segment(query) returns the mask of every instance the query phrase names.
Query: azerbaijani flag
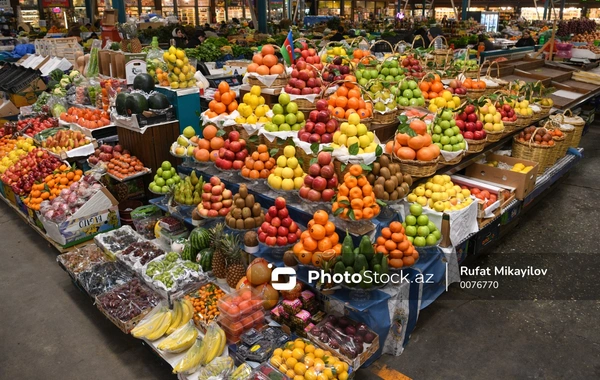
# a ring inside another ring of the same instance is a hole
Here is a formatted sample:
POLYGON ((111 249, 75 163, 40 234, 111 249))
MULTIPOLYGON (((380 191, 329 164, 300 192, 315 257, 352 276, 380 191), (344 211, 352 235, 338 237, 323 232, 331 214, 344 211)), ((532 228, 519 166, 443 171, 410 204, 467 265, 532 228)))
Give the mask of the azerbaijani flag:
POLYGON ((291 30, 290 30, 287 37, 282 46, 280 49, 280 51, 284 60, 285 60, 288 65, 292 65, 294 62, 294 51, 293 36, 291 30))

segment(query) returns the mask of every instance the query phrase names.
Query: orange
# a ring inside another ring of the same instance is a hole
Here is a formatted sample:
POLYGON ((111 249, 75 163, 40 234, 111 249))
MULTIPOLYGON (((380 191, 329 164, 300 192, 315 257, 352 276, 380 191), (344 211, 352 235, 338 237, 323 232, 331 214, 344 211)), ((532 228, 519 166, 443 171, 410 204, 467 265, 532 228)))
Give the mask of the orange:
POLYGON ((342 86, 338 88, 336 92, 337 96, 341 97, 345 97, 347 96, 349 92, 348 88, 342 86))
MULTIPOLYGON (((356 209, 360 209, 362 210, 364 206, 364 203, 362 199, 358 198, 353 198, 351 201, 351 208, 356 209)), ((351 191, 352 194, 352 190, 354 190, 353 188, 351 191)), ((361 194, 362 196, 362 191, 361 194)))
MULTIPOLYGON (((359 90, 355 88, 348 91, 347 96, 349 98, 357 99, 357 101, 361 98, 361 94, 359 90)), ((359 102, 358 104, 360 104, 359 102)))
POLYGON ((221 81, 218 86, 218 89, 221 94, 228 93, 226 92, 230 91, 230 87, 226 81, 221 81))
POLYGON ((325 238, 319 241, 318 244, 318 251, 322 252, 332 248, 333 246, 331 239, 330 239, 327 237, 325 237, 325 238))
POLYGON ((294 245, 293 250, 294 254, 298 254, 304 250, 304 247, 302 242, 298 242, 294 245))
MULTIPOLYGON (((363 199, 364 205, 365 207, 369 207, 373 205, 374 204, 374 200, 372 196, 365 196, 363 199)), ((364 190, 363 193, 364 195, 364 190)))
MULTIPOLYGON (((334 232, 335 234, 335 225, 333 222, 329 221, 327 221, 324 226, 326 231, 327 236, 332 235, 334 232)), ((320 210, 320 211, 317 212, 325 212, 320 210)), ((327 217, 329 216, 326 213, 327 217)))
POLYGON ((341 119, 342 118, 344 118, 345 114, 346 111, 343 108, 339 107, 335 107, 332 113, 333 113, 333 117, 334 116, 341 119))
POLYGON ((317 241, 316 241, 310 236, 302 240, 303 245, 306 250, 312 252, 316 250, 318 245, 317 241))
POLYGON ((362 168, 361 166, 357 164, 354 164, 350 166, 349 173, 354 176, 358 176, 362 174, 362 168))
POLYGON ((388 239, 391 237, 392 233, 390 229, 390 228, 385 227, 387 228, 383 228, 381 232, 381 237, 383 237, 384 238, 382 243, 379 242, 379 239, 377 240, 378 244, 383 244, 386 242, 384 241, 388 239))
POLYGON ((222 137, 215 137, 211 139, 210 144, 210 148, 214 150, 217 150, 224 146, 224 141, 222 137))
POLYGON ((384 245, 386 249, 386 250, 391 251, 396 249, 397 247, 396 243, 395 242, 391 240, 387 240, 384 245))
POLYGON ((314 224, 314 225, 310 227, 310 236, 317 241, 319 241, 326 237, 326 231, 324 226, 320 224, 314 224))
POLYGON ((353 209, 354 214, 354 218, 355 220, 359 220, 363 219, 363 214, 362 210, 358 209, 353 209))
MULTIPOLYGON (((384 234, 382 229, 382 236, 377 237, 376 242, 377 245, 384 245, 386 241, 386 238, 384 234)), ((389 229, 388 230, 389 232, 389 229)))
POLYGON ((273 46, 269 44, 265 44, 261 49, 261 54, 264 55, 271 54, 271 55, 275 54, 275 50, 273 46))
MULTIPOLYGON (((360 103, 358 99, 353 97, 349 97, 347 103, 347 107, 351 109, 356 109, 360 108, 360 103)), ((353 91, 355 90, 350 90, 353 91)))
MULTIPOLYGON (((313 218, 313 219, 316 223, 320 225, 325 226, 328 224, 328 213, 323 210, 319 210, 314 213, 313 218)), ((333 223, 329 222, 333 225, 333 230, 335 230, 335 225, 334 227, 333 223)), ((326 233, 329 234, 331 233, 326 233)))
POLYGON ((393 232, 401 232, 402 225, 401 223, 397 221, 394 221, 390 223, 389 229, 393 232))
POLYGON ((405 251, 410 247, 410 242, 407 240, 403 240, 405 241, 400 242, 397 246, 398 249, 404 252, 405 251))
POLYGON ((351 190, 357 186, 358 182, 356 178, 352 176, 348 176, 344 181, 345 185, 351 190))
POLYGON ((262 65, 263 63, 263 57, 261 53, 258 53, 254 55, 252 59, 253 63, 256 63, 258 65, 262 65))
POLYGON ((360 176, 357 180, 357 185, 360 187, 362 187, 368 183, 367 178, 364 176, 360 176))
POLYGON ((306 251, 301 251, 297 256, 299 261, 303 264, 307 265, 311 263, 312 258, 312 254, 310 252, 306 251))
POLYGON ((344 115, 344 118, 347 119, 348 119, 351 114, 356 113, 356 110, 354 109, 347 109, 344 115))
POLYGON ((334 246, 338 244, 339 240, 339 235, 336 233, 332 233, 332 234, 328 236, 328 238, 331 242, 332 246, 334 246))
POLYGON ((372 187, 371 185, 367 183, 362 188, 362 192, 364 196, 371 196, 372 194, 372 187))
POLYGON ((408 267, 414 265, 415 261, 415 259, 411 256, 407 256, 409 257, 404 257, 402 260, 404 264, 404 266, 408 267))
POLYGON ((214 109, 214 113, 215 112, 220 115, 221 114, 225 113, 227 109, 226 108, 225 104, 218 102, 219 103, 215 103, 214 109))
POLYGON ((420 91, 421 90, 423 92, 428 92, 430 88, 430 84, 427 82, 424 81, 419 84, 420 91))
POLYGON ((312 264, 316 267, 321 267, 322 258, 321 253, 315 253, 314 255, 313 253, 311 260, 312 264))
POLYGON ((374 217, 375 216, 372 208, 368 207, 367 207, 363 209, 363 218, 366 219, 370 219, 374 217))
POLYGON ((397 243, 404 241, 405 237, 402 233, 397 232, 392 234, 392 240, 397 243))
POLYGON ((338 107, 345 108, 347 104, 348 100, 345 96, 338 96, 336 100, 336 106, 338 107))
POLYGON ((274 66, 278 63, 278 60, 276 56, 272 54, 268 54, 263 56, 263 64, 269 68, 273 67, 274 66))
POLYGON ((355 199, 362 198, 363 196, 361 188, 355 187, 351 189, 350 190, 350 199, 354 200, 355 199))
POLYGON ((387 256, 388 252, 384 245, 382 244, 383 245, 378 245, 375 250, 377 254, 378 253, 381 253, 387 256))

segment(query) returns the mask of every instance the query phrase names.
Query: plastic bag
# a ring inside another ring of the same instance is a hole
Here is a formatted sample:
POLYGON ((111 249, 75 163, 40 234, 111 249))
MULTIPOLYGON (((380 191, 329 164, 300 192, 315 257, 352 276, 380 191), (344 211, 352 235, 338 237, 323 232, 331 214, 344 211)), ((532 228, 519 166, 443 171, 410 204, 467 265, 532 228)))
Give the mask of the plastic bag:
POLYGON ((175 331, 169 336, 158 344, 157 347, 160 350, 169 353, 180 353, 188 349, 195 343, 198 336, 198 331, 192 321, 190 321, 175 331))
MULTIPOLYGON (((158 42, 157 37, 153 37, 153 40, 150 48, 147 53, 146 59, 147 69, 147 73, 153 77, 156 84, 160 84, 162 86, 168 86, 169 84, 168 80, 160 82, 157 75, 157 70, 159 70, 158 73, 166 72, 168 69, 166 64, 163 58, 164 51, 158 47, 158 42)), ((162 80, 162 74, 161 77, 162 80)))
POLYGON ((74 251, 65 253, 57 256, 57 260, 72 274, 78 274, 91 268, 95 265, 106 262, 107 258, 97 245, 93 244, 89 244, 74 251))
POLYGON ((184 373, 189 374, 195 372, 198 367, 205 358, 208 351, 204 340, 196 340, 193 346, 189 349, 184 357, 173 369, 173 373, 184 373))
POLYGON ((234 363, 232 357, 218 357, 213 360, 206 366, 200 369, 198 377, 198 380, 208 380, 227 379, 230 372, 232 371, 234 363))
POLYGON ((125 284, 133 278, 133 275, 126 267, 119 263, 113 262, 105 262, 97 265, 86 271, 79 274, 78 279, 79 282, 86 291, 86 292, 92 296, 96 296, 106 292, 118 286, 125 284))
POLYGON ((99 71, 98 58, 98 52, 102 46, 102 40, 94 40, 90 52, 90 57, 88 62, 85 68, 85 76, 89 78, 93 78, 98 76, 99 71))

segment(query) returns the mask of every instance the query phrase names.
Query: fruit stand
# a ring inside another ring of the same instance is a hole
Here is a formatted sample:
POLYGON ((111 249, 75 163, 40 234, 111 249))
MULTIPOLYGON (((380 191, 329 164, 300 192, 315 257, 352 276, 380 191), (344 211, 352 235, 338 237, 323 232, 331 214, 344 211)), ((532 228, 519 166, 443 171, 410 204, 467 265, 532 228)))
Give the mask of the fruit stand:
POLYGON ((293 379, 348 379, 384 354, 401 355, 417 323, 420 312, 460 279, 459 267, 491 246, 583 157, 580 140, 594 113, 585 108, 600 96, 600 86, 582 82, 581 73, 542 61, 523 59, 499 63, 496 76, 468 60, 441 63, 434 51, 413 50, 376 57, 364 49, 326 48, 320 55, 305 42, 296 44, 294 62, 279 62, 270 44, 255 54, 242 87, 234 88, 224 81, 208 91, 211 100, 198 116, 199 94, 185 52, 174 47, 153 56, 151 70, 136 75, 129 87, 122 81, 90 74, 53 72, 53 95, 39 96, 30 114, 4 126, 0 140, 0 197, 60 253, 57 260, 78 288, 123 332, 143 341, 182 378, 260 379, 263 374, 293 379), (118 144, 96 140, 94 132, 114 127, 118 144), (403 276, 402 282, 390 282, 393 275, 403 276))

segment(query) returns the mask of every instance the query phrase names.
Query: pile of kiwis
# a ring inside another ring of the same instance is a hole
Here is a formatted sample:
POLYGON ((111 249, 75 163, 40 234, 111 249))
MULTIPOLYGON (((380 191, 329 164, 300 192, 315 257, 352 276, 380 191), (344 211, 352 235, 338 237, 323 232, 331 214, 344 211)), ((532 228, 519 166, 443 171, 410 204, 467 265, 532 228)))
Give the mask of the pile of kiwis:
POLYGON ((244 230, 253 229, 258 227, 265 221, 265 216, 260 204, 256 202, 253 194, 249 194, 246 184, 240 184, 239 191, 233 198, 233 203, 231 208, 225 219, 226 225, 233 229, 244 230))
POLYGON ((401 199, 408 195, 413 182, 412 177, 408 174, 402 174, 400 164, 392 161, 388 155, 383 154, 373 164, 373 169, 367 176, 367 180, 373 187, 373 191, 376 198, 385 201, 393 201, 401 199))

